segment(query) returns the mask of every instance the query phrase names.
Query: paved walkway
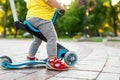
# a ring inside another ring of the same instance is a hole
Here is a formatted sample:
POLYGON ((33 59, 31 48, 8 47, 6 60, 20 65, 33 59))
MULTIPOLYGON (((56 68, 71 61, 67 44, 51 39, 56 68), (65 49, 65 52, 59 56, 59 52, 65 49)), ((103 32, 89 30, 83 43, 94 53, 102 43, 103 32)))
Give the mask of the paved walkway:
MULTIPOLYGON (((102 43, 84 42, 65 41, 59 41, 59 42, 71 51, 75 51, 77 54, 79 58, 79 60, 77 64, 68 71, 58 72, 60 71, 51 71, 47 70, 44 68, 31 68, 27 69, 9 70, 4 70, 0 69, 0 80, 120 80, 120 52, 119 48, 114 48, 106 46, 105 47, 102 43)), ((1 39, 0 42, 0 56, 6 55, 11 57, 13 60, 14 61, 20 61, 24 60, 31 42, 33 41, 31 40, 11 40, 1 39)), ((44 58, 47 56, 45 47, 46 43, 42 43, 42 44, 39 50, 38 51, 37 56, 41 57, 39 58, 44 58)))

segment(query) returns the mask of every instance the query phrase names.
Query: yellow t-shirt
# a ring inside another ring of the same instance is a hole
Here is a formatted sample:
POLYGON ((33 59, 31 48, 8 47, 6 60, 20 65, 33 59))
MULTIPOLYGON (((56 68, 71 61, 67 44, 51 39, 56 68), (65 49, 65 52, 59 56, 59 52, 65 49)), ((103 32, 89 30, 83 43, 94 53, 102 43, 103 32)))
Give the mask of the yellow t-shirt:
POLYGON ((28 0, 27 3, 27 7, 28 11, 27 14, 27 18, 30 17, 36 17, 46 20, 51 20, 53 16, 54 12, 54 7, 51 6, 46 3, 45 0, 28 0))

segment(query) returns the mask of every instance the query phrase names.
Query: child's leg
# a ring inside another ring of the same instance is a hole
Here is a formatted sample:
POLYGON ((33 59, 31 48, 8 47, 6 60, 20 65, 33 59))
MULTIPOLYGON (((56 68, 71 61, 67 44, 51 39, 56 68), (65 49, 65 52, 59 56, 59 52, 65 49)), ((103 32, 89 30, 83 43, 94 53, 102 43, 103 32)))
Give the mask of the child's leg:
POLYGON ((43 25, 38 27, 38 28, 45 37, 46 37, 47 41, 47 47, 48 59, 46 68, 52 70, 68 70, 68 66, 63 62, 62 61, 57 59, 57 47, 56 38, 57 38, 55 30, 53 24, 50 22, 48 22, 43 25))
POLYGON ((34 38, 34 39, 29 49, 29 51, 28 56, 32 58, 34 58, 37 51, 42 41, 42 40, 37 37, 33 36, 34 38))
POLYGON ((47 50, 48 56, 49 58, 56 57, 57 57, 57 50, 56 37, 56 33, 53 25, 51 21, 45 20, 39 18, 33 17, 26 19, 35 27, 39 29, 42 34, 46 37, 47 41, 47 50))
POLYGON ((40 26, 38 28, 45 37, 46 37, 47 41, 47 48, 48 58, 58 57, 57 56, 57 46, 56 39, 57 37, 54 27, 50 21, 48 22, 47 22, 40 26))
POLYGON ((46 37, 47 41, 47 50, 48 58, 47 65, 47 69, 58 70, 68 70, 68 66, 63 62, 57 59, 57 45, 56 41, 57 37, 56 32, 53 25, 51 21, 44 20, 37 18, 33 18, 29 19, 29 20, 33 26, 34 26, 39 29, 42 34, 46 37))

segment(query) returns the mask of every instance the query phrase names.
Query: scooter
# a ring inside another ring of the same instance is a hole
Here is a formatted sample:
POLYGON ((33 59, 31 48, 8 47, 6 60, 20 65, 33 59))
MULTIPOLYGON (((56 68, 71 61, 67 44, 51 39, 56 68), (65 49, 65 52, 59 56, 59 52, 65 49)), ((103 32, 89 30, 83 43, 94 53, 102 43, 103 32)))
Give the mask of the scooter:
MULTIPOLYGON (((1 56, 0 59, 0 68, 3 69, 18 69, 22 68, 35 67, 45 67, 47 62, 47 58, 45 59, 41 59, 37 61, 33 60, 29 60, 17 62, 12 62, 12 59, 10 57, 6 56, 1 56)), ((14 21, 14 26, 16 30, 17 30, 21 29, 26 31, 30 33, 35 36, 36 36, 46 42, 47 42, 47 40, 38 29, 31 25, 32 24, 28 21, 24 21, 24 23, 23 23, 19 21, 17 16, 16 13, 15 5, 14 0, 10 0, 10 3, 13 15, 14 21)), ((65 63, 70 67, 74 66, 77 62, 78 60, 78 58, 75 52, 71 51, 70 51, 66 48, 58 43, 57 44, 57 55, 58 59, 63 60, 64 60, 65 63)), ((52 21, 54 24, 58 16, 58 11, 56 8, 53 19, 52 20, 52 21)), ((59 11, 62 13, 60 14, 64 14, 65 11, 63 10, 59 11)))

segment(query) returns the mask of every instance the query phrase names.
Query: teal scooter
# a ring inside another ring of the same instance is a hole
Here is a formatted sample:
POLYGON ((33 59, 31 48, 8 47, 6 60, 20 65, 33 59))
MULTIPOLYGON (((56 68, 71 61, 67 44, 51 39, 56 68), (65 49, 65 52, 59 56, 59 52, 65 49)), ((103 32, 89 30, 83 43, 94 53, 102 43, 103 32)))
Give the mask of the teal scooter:
MULTIPOLYGON (((35 67, 44 67, 46 66, 47 58, 45 59, 41 59, 37 61, 33 60, 29 60, 16 62, 13 62, 11 58, 7 56, 1 56, 0 59, 0 68, 3 69, 18 69, 22 68, 35 67)), ((47 42, 47 40, 38 29, 31 25, 32 24, 28 21, 24 21, 24 23, 21 23, 18 19, 16 13, 15 5, 14 0, 10 0, 10 3, 13 15, 14 21, 14 26, 16 30, 20 30, 18 29, 24 30, 32 34, 32 35, 36 36, 46 42, 47 42)), ((57 55, 58 59, 63 60, 64 60, 67 65, 71 67, 75 65, 77 63, 78 59, 77 55, 74 53, 76 52, 70 51, 66 48, 60 44, 58 42, 57 44, 57 55)), ((52 20, 53 24, 56 20, 58 15, 58 11, 56 8, 53 19, 52 20)), ((62 13, 60 14, 64 14, 65 11, 63 10, 59 11, 62 13)))

